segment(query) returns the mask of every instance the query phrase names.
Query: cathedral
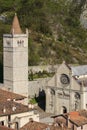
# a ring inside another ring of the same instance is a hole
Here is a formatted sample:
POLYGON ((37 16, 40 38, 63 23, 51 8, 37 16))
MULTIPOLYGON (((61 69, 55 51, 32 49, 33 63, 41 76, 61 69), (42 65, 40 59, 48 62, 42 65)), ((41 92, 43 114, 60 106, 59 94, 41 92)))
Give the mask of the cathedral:
POLYGON ((64 62, 58 67, 55 74, 48 82, 46 92, 46 112, 58 114, 61 114, 66 113, 72 111, 77 111, 83 109, 87 109, 87 65, 77 66, 70 66, 64 62))

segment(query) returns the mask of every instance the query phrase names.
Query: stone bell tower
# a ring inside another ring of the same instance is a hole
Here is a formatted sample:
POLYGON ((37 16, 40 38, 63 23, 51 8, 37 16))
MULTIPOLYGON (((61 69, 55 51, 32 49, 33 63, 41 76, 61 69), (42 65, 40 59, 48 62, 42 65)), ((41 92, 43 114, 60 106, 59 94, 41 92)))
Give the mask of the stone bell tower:
POLYGON ((27 30, 25 34, 24 34, 21 29, 20 26, 17 15, 15 14, 12 25, 11 29, 10 34, 4 34, 3 37, 3 50, 4 56, 2 57, 4 57, 3 61, 4 63, 3 62, 4 68, 4 86, 9 90, 16 93, 26 96, 28 96, 28 32, 27 30))

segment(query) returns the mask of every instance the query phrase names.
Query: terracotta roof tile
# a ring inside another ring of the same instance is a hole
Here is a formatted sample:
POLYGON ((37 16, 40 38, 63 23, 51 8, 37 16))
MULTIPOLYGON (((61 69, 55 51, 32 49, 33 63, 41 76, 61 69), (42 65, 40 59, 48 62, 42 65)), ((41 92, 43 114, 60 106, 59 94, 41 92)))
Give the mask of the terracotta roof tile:
POLYGON ((77 116, 79 117, 71 117, 70 120, 75 124, 78 126, 80 126, 86 124, 87 124, 87 118, 86 118, 82 116, 77 116))
POLYGON ((64 127, 64 129, 63 128, 59 126, 49 125, 39 122, 34 121, 30 121, 30 122, 24 125, 20 130, 26 130, 24 129, 31 130, 47 130, 45 129, 50 130, 69 130, 71 130, 66 127, 64 127))
POLYGON ((72 111, 74 112, 70 112, 68 116, 70 121, 77 125, 77 126, 81 126, 82 125, 87 124, 87 118, 83 117, 85 116, 80 115, 79 111, 72 111))
POLYGON ((13 99, 17 100, 21 100, 25 98, 26 98, 26 97, 15 93, 4 90, 0 89, 0 102, 7 101, 8 99, 13 100, 13 99))
POLYGON ((79 112, 78 111, 74 111, 69 113, 70 117, 75 117, 79 116, 79 112))
POLYGON ((15 15, 12 23, 11 32, 13 34, 22 34, 22 30, 21 30, 18 18, 16 14, 15 15))
POLYGON ((24 125, 20 130, 26 130, 24 129, 31 130, 43 130, 47 128, 49 126, 46 124, 34 121, 30 121, 30 122, 24 125))
POLYGON ((28 106, 18 103, 11 101, 8 101, 0 103, 0 116, 8 115, 11 114, 15 114, 19 113, 28 112, 34 109, 30 108, 28 108, 28 106))
POLYGON ((0 124, 0 130, 14 130, 16 129, 9 128, 5 126, 1 126, 0 124))

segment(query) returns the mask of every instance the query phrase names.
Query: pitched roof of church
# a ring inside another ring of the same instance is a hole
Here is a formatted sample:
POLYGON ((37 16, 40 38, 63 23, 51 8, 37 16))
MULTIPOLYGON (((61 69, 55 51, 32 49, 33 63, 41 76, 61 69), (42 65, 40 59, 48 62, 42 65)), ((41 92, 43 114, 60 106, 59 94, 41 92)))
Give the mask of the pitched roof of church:
POLYGON ((83 75, 87 75, 87 65, 80 65, 82 66, 77 66, 71 67, 73 75, 79 75, 77 76, 83 75))
POLYGON ((22 32, 19 22, 19 21, 17 16, 16 13, 13 19, 11 30, 11 33, 14 34, 22 34, 22 32))

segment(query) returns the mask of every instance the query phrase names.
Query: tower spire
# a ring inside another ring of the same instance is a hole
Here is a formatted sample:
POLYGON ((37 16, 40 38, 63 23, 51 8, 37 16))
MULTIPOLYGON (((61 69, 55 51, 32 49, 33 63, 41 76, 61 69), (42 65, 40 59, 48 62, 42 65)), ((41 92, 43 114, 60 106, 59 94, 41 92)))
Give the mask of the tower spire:
POLYGON ((22 34, 22 30, 21 30, 18 18, 16 12, 15 15, 13 19, 11 30, 11 33, 14 34, 22 34))

